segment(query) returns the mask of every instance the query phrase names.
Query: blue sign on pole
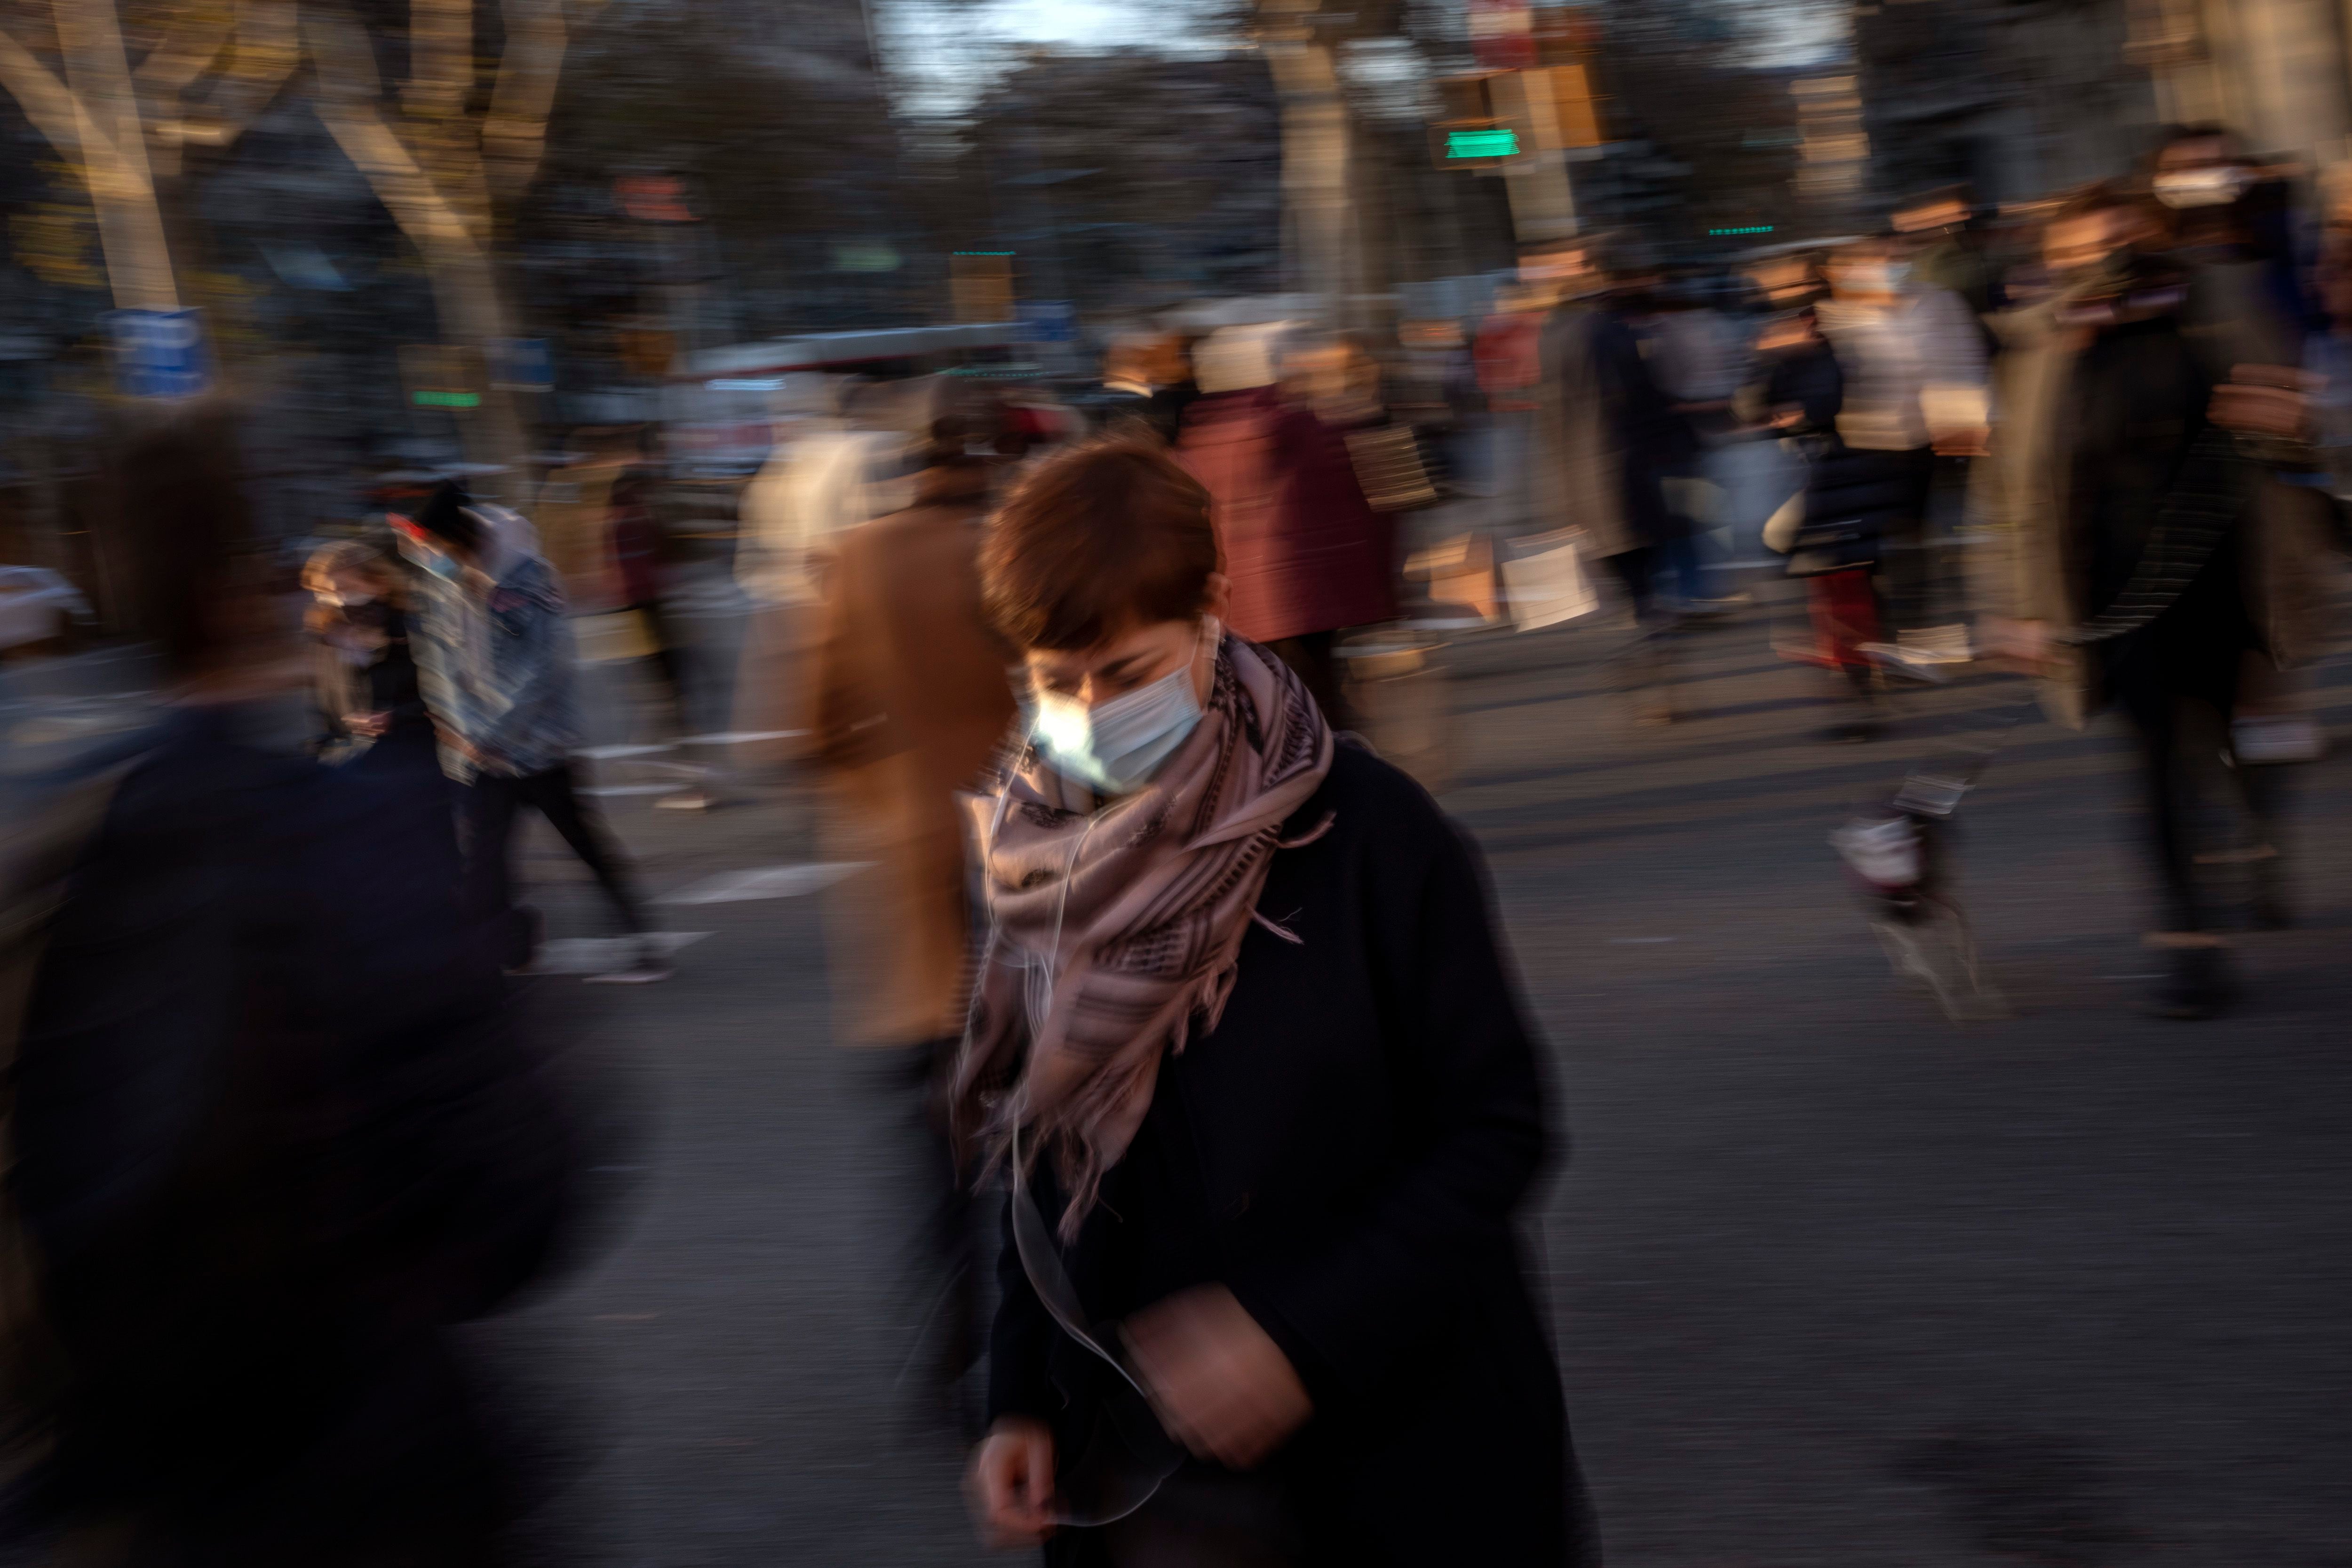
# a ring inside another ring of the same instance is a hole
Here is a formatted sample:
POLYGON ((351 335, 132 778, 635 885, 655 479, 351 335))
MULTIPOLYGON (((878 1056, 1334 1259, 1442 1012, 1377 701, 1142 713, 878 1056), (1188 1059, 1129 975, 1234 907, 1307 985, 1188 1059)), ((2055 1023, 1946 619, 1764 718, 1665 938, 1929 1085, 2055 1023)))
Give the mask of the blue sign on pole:
POLYGON ((1059 300, 1035 300, 1023 302, 1018 309, 1025 341, 1035 342, 1070 342, 1076 338, 1075 310, 1071 302, 1059 300))
POLYGON ((108 317, 114 342, 119 386, 126 395, 146 398, 174 398, 198 395, 209 387, 212 374, 198 310, 162 310, 126 309, 110 312, 108 317))

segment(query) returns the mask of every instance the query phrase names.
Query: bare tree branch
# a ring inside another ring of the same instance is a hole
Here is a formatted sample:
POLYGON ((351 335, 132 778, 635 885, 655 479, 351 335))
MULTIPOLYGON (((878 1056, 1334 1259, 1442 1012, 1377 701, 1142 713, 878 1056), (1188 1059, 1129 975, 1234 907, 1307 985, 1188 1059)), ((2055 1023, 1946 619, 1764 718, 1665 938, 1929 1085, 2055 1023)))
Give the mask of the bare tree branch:
POLYGON ((506 42, 495 91, 481 137, 493 195, 509 201, 530 184, 543 154, 548 121, 552 112, 569 37, 562 0, 505 0, 506 42))

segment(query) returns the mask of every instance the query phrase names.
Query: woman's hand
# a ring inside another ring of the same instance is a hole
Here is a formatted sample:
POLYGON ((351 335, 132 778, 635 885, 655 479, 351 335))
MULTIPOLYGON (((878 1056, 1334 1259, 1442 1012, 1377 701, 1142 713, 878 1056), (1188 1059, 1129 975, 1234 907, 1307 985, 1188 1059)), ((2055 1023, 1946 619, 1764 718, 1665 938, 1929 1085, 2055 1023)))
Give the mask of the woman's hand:
POLYGON ((1035 1546, 1052 1529, 1050 1511, 1055 1468, 1054 1439, 1045 1424, 1029 1417, 1000 1418, 975 1452, 967 1479, 968 1492, 983 1537, 988 1545, 1001 1549, 1035 1546))
POLYGON ((1312 1401, 1287 1358, 1224 1286, 1204 1286, 1183 1290, 1127 1319, 1123 1332, 1134 1363, 1149 1388, 1164 1426, 1194 1454, 1235 1469, 1246 1469, 1267 1456, 1312 1415, 1312 1401))

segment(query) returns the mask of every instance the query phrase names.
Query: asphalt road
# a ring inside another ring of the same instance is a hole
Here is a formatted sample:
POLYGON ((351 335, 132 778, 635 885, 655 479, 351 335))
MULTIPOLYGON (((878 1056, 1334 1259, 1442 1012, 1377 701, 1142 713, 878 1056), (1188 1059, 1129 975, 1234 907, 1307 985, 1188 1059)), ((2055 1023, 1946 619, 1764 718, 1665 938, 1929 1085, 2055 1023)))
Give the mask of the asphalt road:
MULTIPOLYGON (((2241 939, 2249 999, 2221 1022, 2158 1023, 2133 1011, 2154 963, 2137 944, 2147 900, 2120 734, 2021 724, 1962 813, 1961 864, 1989 973, 2016 1016, 1963 1027, 1892 977, 1823 839, 1853 803, 1890 787, 1912 761, 2015 710, 2016 682, 1986 677, 1903 700, 1886 741, 1840 747, 1812 738, 1832 715, 1816 676, 1772 657, 1769 602, 1681 640, 1684 723, 1636 730, 1608 671, 1623 632, 1595 620, 1448 648, 1445 805, 1484 845, 1530 1007, 1550 1046, 1570 1156, 1530 1209, 1531 1266, 1554 1311, 1572 1421, 1613 1563, 1650 1568, 1927 1568, 2002 1563, 2309 1568, 2352 1564, 2352 1064, 2349 756, 2296 769, 2296 930, 2241 939)), ((916 1310, 900 1247, 908 1196, 894 1136, 898 1108, 868 1057, 834 1044, 826 946, 827 855, 808 793, 788 781, 737 780, 734 805, 704 816, 653 808, 679 753, 643 752, 600 763, 599 788, 649 888, 687 944, 669 984, 625 990, 551 975, 523 983, 523 1001, 594 1093, 605 1213, 580 1263, 530 1303, 473 1335, 511 1385, 516 1440, 545 1455, 551 1492, 522 1533, 529 1562, 586 1568, 975 1563, 953 1440, 911 1417, 897 1382, 916 1310)), ((609 931, 583 873, 544 832, 531 834, 525 869, 560 943, 609 931)), ((9 672, 3 719, 99 722, 118 680, 92 664, 57 679, 9 672)), ((604 732, 644 738, 628 680, 601 688, 604 732)), ((2340 732, 2352 718, 2352 668, 2320 672, 2322 714, 2340 732)))
MULTIPOLYGON (((1840 747, 1812 738, 1831 716, 1814 676, 1771 657, 1766 605, 1683 640, 1685 723, 1634 730, 1607 673, 1618 630, 1589 623, 1448 649, 1454 778, 1441 798, 1484 845, 1532 1010, 1552 1048, 1571 1156, 1534 1207, 1531 1262, 1554 1309, 1570 1412, 1613 1562, 1650 1568, 2352 1563, 2351 1096, 2346 755, 2297 769, 2296 930, 2241 939, 2249 999, 2221 1022, 2160 1023, 2133 1010, 2154 966, 2138 943, 2146 899, 2119 734, 2021 723, 1963 812, 1964 888, 2011 1019, 1958 1026, 1891 975, 1823 839, 1852 802, 1892 785, 1914 758, 2011 710, 2018 685, 1989 677, 1905 700, 1888 740, 1840 747)), ((899 1264, 905 1194, 872 1062, 830 1039, 823 896, 667 906, 667 924, 699 932, 671 984, 626 992, 539 979, 531 1005, 608 1085, 625 1129, 604 1173, 618 1196, 602 1257, 485 1337, 551 1391, 528 1429, 567 1460, 566 1483, 529 1532, 544 1562, 659 1567, 975 1563, 950 1440, 908 1420, 895 1386, 911 1309, 899 1264)), ((802 794, 759 786, 751 803, 700 817, 615 795, 612 809, 656 891, 823 858, 802 794)), ((559 936, 600 929, 578 870, 540 839, 531 862, 559 936)), ((2352 702, 2341 665, 2321 672, 2324 715, 2340 731, 2352 702)))

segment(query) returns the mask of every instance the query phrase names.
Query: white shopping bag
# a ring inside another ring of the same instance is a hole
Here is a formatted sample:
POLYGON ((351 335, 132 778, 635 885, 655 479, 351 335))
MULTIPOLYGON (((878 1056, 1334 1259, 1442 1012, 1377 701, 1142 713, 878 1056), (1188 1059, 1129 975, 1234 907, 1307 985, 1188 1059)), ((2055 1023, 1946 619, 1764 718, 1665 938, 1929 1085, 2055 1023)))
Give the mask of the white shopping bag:
POLYGON ((1579 542, 1582 531, 1570 529, 1510 542, 1514 556, 1501 564, 1506 605, 1516 628, 1524 631, 1556 624, 1587 615, 1598 607, 1598 595, 1583 565, 1579 542))

